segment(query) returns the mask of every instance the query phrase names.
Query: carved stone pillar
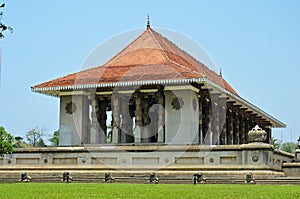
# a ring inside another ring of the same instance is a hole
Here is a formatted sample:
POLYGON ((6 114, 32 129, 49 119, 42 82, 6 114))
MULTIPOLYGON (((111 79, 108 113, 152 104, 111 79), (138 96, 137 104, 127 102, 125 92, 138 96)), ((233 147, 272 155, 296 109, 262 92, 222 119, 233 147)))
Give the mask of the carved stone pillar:
POLYGON ((100 123, 99 125, 97 114, 99 106, 98 105, 98 100, 94 98, 92 98, 92 102, 91 107, 92 107, 91 114, 91 132, 90 143, 93 144, 99 144, 100 142, 100 123))
POLYGON ((244 144, 245 142, 245 134, 244 129, 245 131, 244 125, 245 121, 244 123, 244 117, 245 116, 241 115, 239 125, 240 123, 239 128, 240 129, 239 132, 240 138, 239 142, 240 140, 239 144, 244 144))
POLYGON ((112 106, 113 118, 113 122, 112 139, 112 143, 116 143, 115 144, 119 143, 119 131, 120 117, 120 113, 119 100, 118 96, 114 96, 112 99, 112 106))
POLYGON ((246 109, 244 108, 240 108, 239 111, 239 144, 244 144, 245 142, 245 111, 246 109))
POLYGON ((228 109, 227 110, 227 126, 226 124, 227 128, 227 144, 229 145, 233 145, 234 141, 233 143, 233 117, 232 104, 227 104, 228 109))
POLYGON ((251 129, 255 127, 257 125, 256 120, 256 114, 251 114, 250 117, 250 128, 248 129, 251 129))
POLYGON ((265 130, 267 134, 266 141, 265 142, 269 144, 273 143, 272 142, 271 137, 272 139, 272 127, 269 123, 266 127, 265 125, 265 130))
POLYGON ((203 104, 203 138, 204 144, 210 144, 212 139, 211 126, 211 111, 210 100, 207 95, 204 95, 203 104))
POLYGON ((131 143, 134 141, 133 138, 133 129, 132 112, 130 109, 130 97, 131 96, 123 94, 122 97, 119 98, 119 103, 121 119, 120 124, 120 142, 123 143, 131 143))
POLYGON ((217 94, 212 94, 211 97, 211 116, 212 114, 211 121, 211 133, 212 139, 211 137, 210 145, 215 145, 219 143, 220 132, 219 125, 219 95, 217 94))
POLYGON ((107 141, 107 134, 106 136, 107 128, 106 122, 107 118, 106 110, 107 108, 107 101, 105 100, 100 100, 99 108, 97 112, 98 121, 100 126, 100 133, 99 131, 100 137, 100 143, 106 143, 107 141))
POLYGON ((234 119, 233 117, 234 123, 233 128, 234 140, 234 144, 239 144, 239 120, 240 122, 239 117, 239 107, 234 106, 233 109, 233 115, 234 119))
POLYGON ((249 118, 246 118, 245 121, 245 132, 244 130, 245 134, 245 144, 248 144, 249 143, 248 139, 248 135, 247 135, 249 131, 250 126, 249 123, 249 118))
POLYGON ((219 126, 221 134, 220 136, 219 143, 221 145, 226 145, 227 143, 227 135, 226 116, 227 107, 226 106, 226 98, 220 98, 219 101, 220 106, 219 107, 219 126))
POLYGON ((144 143, 148 143, 150 139, 149 132, 149 125, 150 121, 149 114, 149 105, 148 96, 144 96, 143 101, 143 112, 142 116, 143 120, 142 118, 143 123, 142 134, 142 140, 140 140, 144 143))
POLYGON ((126 112, 128 108, 128 105, 126 103, 126 99, 122 98, 120 98, 119 101, 120 113, 121 117, 120 128, 120 143, 126 143, 127 128, 128 124, 128 114, 127 116, 126 112))
POLYGON ((163 92, 159 92, 157 98, 158 96, 158 102, 159 106, 158 111, 158 135, 157 142, 160 143, 164 143, 164 138, 165 134, 164 129, 164 99, 163 92))
POLYGON ((246 111, 245 114, 245 126, 244 124, 245 130, 244 129, 245 133, 245 142, 246 144, 249 143, 248 138, 248 132, 251 130, 250 119, 249 120, 251 113, 251 111, 246 111))
POLYGON ((133 127, 133 111, 131 110, 129 110, 129 113, 128 117, 129 115, 127 122, 128 123, 127 127, 126 142, 129 143, 134 143, 133 127))
POLYGON ((202 111, 203 107, 202 109, 203 105, 202 107, 203 101, 203 95, 201 89, 199 91, 199 143, 202 144, 203 144, 203 116, 202 112, 203 110, 202 111))
POLYGON ((134 139, 135 143, 141 143, 141 133, 142 127, 141 129, 142 125, 142 111, 141 107, 142 103, 141 98, 139 94, 135 94, 135 104, 136 108, 135 113, 135 124, 134 135, 134 139))

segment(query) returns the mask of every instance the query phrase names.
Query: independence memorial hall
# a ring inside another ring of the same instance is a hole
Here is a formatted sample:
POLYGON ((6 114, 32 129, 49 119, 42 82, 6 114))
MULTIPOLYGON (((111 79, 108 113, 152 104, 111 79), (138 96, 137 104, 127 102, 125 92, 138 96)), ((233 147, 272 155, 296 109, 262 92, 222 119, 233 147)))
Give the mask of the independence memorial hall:
POLYGON ((102 65, 87 69, 30 87, 31 91, 56 97, 60 100, 59 123, 59 146, 53 147, 16 149, 12 155, 6 155, 0 159, 0 168, 5 167, 16 169, 15 173, 21 170, 38 174, 42 167, 44 172, 59 173, 66 171, 71 173, 82 172, 98 174, 111 173, 115 176, 146 174, 154 172, 158 175, 176 178, 176 176, 192 176, 196 171, 208 176, 213 175, 244 176, 250 172, 254 175, 272 179, 292 175, 296 170, 299 174, 300 167, 291 166, 295 160, 300 159, 300 152, 295 155, 274 149, 271 144, 272 128, 284 128, 285 124, 244 99, 223 79, 222 75, 212 70, 164 36, 152 28, 148 19, 146 29, 127 46, 102 65))

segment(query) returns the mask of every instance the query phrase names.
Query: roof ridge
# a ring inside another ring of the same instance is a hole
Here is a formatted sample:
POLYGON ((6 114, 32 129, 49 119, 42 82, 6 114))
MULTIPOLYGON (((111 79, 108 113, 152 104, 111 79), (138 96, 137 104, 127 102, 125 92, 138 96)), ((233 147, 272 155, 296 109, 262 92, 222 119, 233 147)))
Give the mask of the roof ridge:
POLYGON ((142 34, 141 34, 132 41, 127 45, 120 51, 114 56, 105 63, 101 66, 103 66, 108 65, 115 60, 116 56, 117 57, 127 49, 135 43, 138 39, 142 37, 147 30, 147 29, 143 31, 142 34))
MULTIPOLYGON (((152 31, 153 31, 157 34, 162 37, 162 39, 166 40, 172 44, 170 45, 173 45, 177 49, 182 52, 193 58, 193 59, 197 61, 194 57, 176 45, 171 41, 158 32, 157 32, 152 29, 151 34, 156 42, 157 42, 166 58, 169 62, 174 64, 182 68, 189 70, 189 71, 194 73, 199 74, 204 77, 206 76, 204 75, 199 71, 195 71, 176 62, 171 60, 168 56, 167 54, 166 56, 165 50, 166 49, 162 48, 159 42, 153 34, 152 31)), ((203 64, 200 62, 199 62, 199 63, 203 64)))
POLYGON ((153 29, 149 28, 148 28, 150 31, 149 30, 150 34, 154 40, 155 42, 158 46, 162 52, 164 57, 165 57, 167 61, 171 62, 169 58, 166 54, 164 50, 157 39, 156 38, 153 34, 152 31, 155 31, 153 29))
MULTIPOLYGON (((185 50, 181 48, 158 32, 157 32, 152 29, 151 29, 154 33, 160 36, 175 48, 188 57, 192 59, 191 61, 197 62, 195 63, 202 65, 207 72, 214 76, 218 77, 223 84, 225 83, 226 84, 231 87, 231 88, 237 96, 238 95, 235 91, 228 83, 224 78, 219 75, 214 71, 208 67, 203 63, 190 54, 185 50)), ((208 76, 203 74, 199 69, 196 71, 192 70, 192 69, 178 63, 172 60, 166 55, 169 62, 174 64, 182 68, 189 70, 189 71, 194 73, 199 74, 203 77, 208 77, 208 76)), ((154 36, 152 32, 151 33, 155 39, 156 40, 157 40, 155 34, 154 36)), ((186 60, 192 65, 194 64, 192 63, 190 63, 190 61, 186 60)), ((160 47, 163 49, 165 55, 165 52, 164 48, 160 47)), ((158 43, 160 42, 158 41, 157 41, 158 43)), ((180 57, 182 57, 181 54, 180 57)))

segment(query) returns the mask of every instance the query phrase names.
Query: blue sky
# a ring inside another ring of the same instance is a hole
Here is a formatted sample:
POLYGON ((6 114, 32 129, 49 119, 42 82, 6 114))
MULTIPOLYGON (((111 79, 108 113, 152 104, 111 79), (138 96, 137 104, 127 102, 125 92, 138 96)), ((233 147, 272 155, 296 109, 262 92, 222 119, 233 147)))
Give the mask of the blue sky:
POLYGON ((166 28, 177 31, 191 38, 204 47, 218 67, 222 68, 223 76, 242 97, 287 124, 287 128, 274 130, 274 136, 285 141, 295 141, 300 136, 299 117, 300 108, 299 103, 300 95, 298 86, 300 85, 300 2, 295 0, 281 1, 241 1, 235 0, 221 1, 193 1, 189 0, 181 1, 105 1, 87 0, 83 1, 59 0, 46 1, 28 0, 24 1, 10 0, 3 0, 6 4, 2 21, 14 28, 13 34, 6 33, 5 38, 0 40, 0 47, 2 51, 2 60, 0 94, 0 123, 11 134, 24 136, 29 129, 34 127, 47 128, 47 133, 51 134, 59 127, 59 99, 30 92, 30 86, 68 74, 79 70, 85 59, 96 46, 115 35, 122 32, 138 28, 145 28, 147 14, 150 14, 152 27, 166 28))

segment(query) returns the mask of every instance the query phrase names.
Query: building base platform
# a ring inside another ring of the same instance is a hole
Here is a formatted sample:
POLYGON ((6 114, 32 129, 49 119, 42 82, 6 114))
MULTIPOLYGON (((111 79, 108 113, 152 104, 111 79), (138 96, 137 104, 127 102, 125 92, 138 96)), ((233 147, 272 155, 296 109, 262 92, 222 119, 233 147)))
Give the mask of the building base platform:
POLYGON ((193 179, 193 174, 200 173, 207 179, 207 183, 244 183, 246 174, 251 173, 257 182, 266 183, 300 183, 300 175, 291 175, 292 171, 287 169, 296 157, 292 154, 287 153, 274 149, 270 144, 256 143, 236 145, 221 145, 217 146, 199 145, 181 146, 183 145, 142 145, 138 146, 126 145, 109 145, 77 147, 54 147, 17 149, 13 154, 7 154, 0 159, 0 181, 5 182, 14 182, 18 181, 22 173, 26 173, 32 177, 32 181, 41 182, 60 182, 64 172, 69 172, 75 182, 104 182, 104 178, 105 174, 110 173, 118 182, 147 183, 150 174, 154 172, 160 180, 160 183, 191 183, 193 179))

